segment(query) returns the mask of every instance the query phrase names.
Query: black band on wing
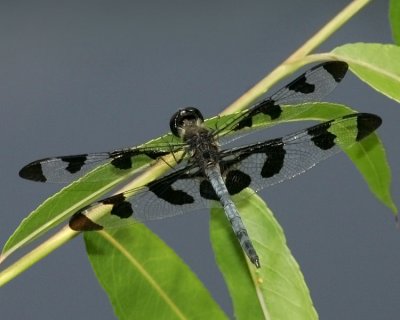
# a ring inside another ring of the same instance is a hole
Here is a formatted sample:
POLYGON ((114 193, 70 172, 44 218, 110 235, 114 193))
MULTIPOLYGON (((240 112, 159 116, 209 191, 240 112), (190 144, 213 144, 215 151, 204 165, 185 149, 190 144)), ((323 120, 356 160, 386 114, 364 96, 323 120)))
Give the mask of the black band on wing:
POLYGON ((356 141, 360 141, 373 132, 382 124, 382 119, 374 114, 362 113, 357 118, 357 127, 358 133, 357 131, 356 141))
POLYGON ((84 166, 87 159, 87 154, 81 154, 83 155, 75 156, 64 156, 59 158, 64 162, 68 163, 67 167, 64 169, 66 170, 72 174, 73 174, 81 170, 82 167, 84 166))
POLYGON ((331 121, 329 121, 313 127, 308 129, 307 132, 311 137, 312 135, 311 141, 319 148, 323 150, 328 150, 335 146, 335 141, 336 135, 335 135, 327 130, 331 127, 331 121))
POLYGON ((47 180, 43 172, 41 163, 39 161, 35 161, 23 167, 19 172, 19 176, 22 178, 34 181, 42 182, 46 182, 47 180))
POLYGON ((97 224, 90 219, 85 215, 80 212, 76 212, 71 218, 69 222, 69 225, 72 230, 79 231, 92 231, 101 230, 104 228, 103 227, 97 224))
POLYGON ((287 88, 288 89, 292 91, 301 93, 305 94, 309 94, 314 92, 315 90, 315 85, 313 84, 307 83, 307 80, 305 74, 303 74, 303 75, 296 79, 296 81, 288 85, 287 88))
POLYGON ((282 139, 275 139, 269 144, 265 146, 263 151, 265 152, 266 158, 261 171, 262 178, 269 178, 279 173, 282 169, 284 164, 284 160, 286 152, 284 148, 284 143, 283 145, 282 139))
POLYGON ((331 62, 326 62, 322 64, 322 66, 334 79, 338 84, 344 77, 348 69, 348 67, 347 63, 340 61, 329 61, 331 62))
POLYGON ((115 215, 122 219, 131 217, 133 213, 133 211, 131 203, 127 201, 126 200, 125 196, 121 193, 103 200, 101 203, 107 205, 112 205, 111 214, 111 215, 115 215))
POLYGON ((210 182, 211 181, 206 180, 202 180, 199 187, 199 190, 201 197, 208 200, 212 200, 219 201, 219 199, 217 195, 210 182))
POLYGON ((232 170, 227 173, 225 180, 225 183, 227 188, 230 195, 234 195, 240 193, 241 191, 249 186, 251 182, 251 180, 250 176, 243 172, 239 170, 232 170))
POLYGON ((133 167, 132 158, 132 157, 140 155, 145 155, 151 159, 155 160, 162 156, 166 155, 170 153, 169 151, 149 150, 143 150, 139 149, 133 150, 122 150, 114 152, 113 151, 110 155, 113 159, 111 162, 112 165, 117 168, 123 170, 131 169, 133 167))
POLYGON ((275 120, 275 119, 279 118, 282 112, 282 108, 277 104, 275 104, 275 100, 269 99, 259 103, 256 108, 253 109, 240 121, 237 124, 233 129, 235 131, 240 130, 246 127, 250 129, 253 125, 253 117, 258 114, 262 114, 270 116, 271 120, 275 120))
POLYGON ((184 177, 184 175, 177 176, 176 174, 172 174, 172 175, 150 182, 147 186, 151 192, 153 192, 157 197, 166 201, 171 204, 175 205, 179 205, 190 204, 194 202, 194 198, 189 194, 181 190, 177 190, 173 189, 172 184, 178 180, 184 177))

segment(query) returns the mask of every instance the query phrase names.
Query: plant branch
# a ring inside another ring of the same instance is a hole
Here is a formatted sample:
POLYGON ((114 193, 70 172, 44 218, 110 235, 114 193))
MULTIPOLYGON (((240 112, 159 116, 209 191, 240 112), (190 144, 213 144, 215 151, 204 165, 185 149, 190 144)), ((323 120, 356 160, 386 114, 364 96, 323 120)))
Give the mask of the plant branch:
POLYGON ((372 0, 355 0, 350 3, 322 28, 313 36, 284 61, 284 63, 289 63, 294 62, 304 57, 314 50, 319 46, 326 40, 336 31, 342 26, 360 10, 372 0))
POLYGON ((79 234, 79 233, 72 230, 67 226, 61 230, 31 251, 25 255, 13 264, 7 268, 0 272, 0 287, 8 282, 37 262, 59 247, 79 234))
POLYGON ((354 0, 340 12, 313 36, 270 73, 225 109, 220 115, 229 114, 242 110, 253 103, 270 89, 270 87, 288 75, 296 71, 300 67, 312 61, 306 59, 307 55, 318 47, 360 10, 368 4, 372 0, 354 0))

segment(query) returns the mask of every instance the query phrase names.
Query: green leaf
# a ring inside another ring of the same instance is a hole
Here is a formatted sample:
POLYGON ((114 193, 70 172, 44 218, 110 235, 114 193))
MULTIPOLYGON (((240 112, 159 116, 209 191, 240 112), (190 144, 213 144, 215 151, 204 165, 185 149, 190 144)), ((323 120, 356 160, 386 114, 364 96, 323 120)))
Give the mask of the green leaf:
POLYGON ((233 302, 236 319, 278 319, 282 320, 317 319, 318 317, 311 300, 310 294, 298 265, 286 244, 286 240, 282 229, 271 212, 260 197, 250 190, 245 190, 247 200, 237 203, 238 209, 249 233, 260 259, 261 268, 257 270, 251 263, 246 266, 246 259, 222 209, 214 208, 211 214, 211 238, 213 247, 216 254, 218 265, 225 279, 233 302))
POLYGON ((400 47, 389 44, 361 43, 355 43, 353 44, 347 44, 336 48, 332 51, 333 55, 336 59, 344 61, 348 63, 352 72, 365 82, 376 90, 400 103, 400 47))
POLYGON ((227 318, 195 275, 173 251, 162 241, 148 230, 144 225, 137 224, 107 232, 101 232, 85 233, 85 242, 90 261, 98 279, 108 295, 118 319, 223 319, 227 318))
POLYGON ((363 139, 362 143, 353 145, 352 147, 346 150, 346 153, 360 172, 367 183, 372 193, 383 203, 392 210, 396 217, 397 215, 397 208, 391 196, 391 174, 390 167, 387 161, 386 154, 384 147, 378 136, 375 133, 363 139))
POLYGON ((389 19, 392 31, 392 35, 394 42, 398 45, 400 45, 400 1, 398 0, 390 0, 389 5, 389 19))

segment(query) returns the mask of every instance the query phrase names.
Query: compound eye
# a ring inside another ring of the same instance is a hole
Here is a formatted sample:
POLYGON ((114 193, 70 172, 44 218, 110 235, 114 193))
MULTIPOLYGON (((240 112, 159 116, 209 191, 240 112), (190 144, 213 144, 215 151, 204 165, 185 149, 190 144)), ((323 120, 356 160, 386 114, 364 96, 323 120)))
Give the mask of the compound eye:
POLYGON ((202 123, 204 120, 203 116, 199 110, 197 109, 192 107, 188 107, 188 108, 181 109, 176 112, 171 118, 170 123, 170 129, 172 133, 176 136, 180 137, 180 130, 184 128, 185 126, 190 125, 194 125, 199 122, 202 123))

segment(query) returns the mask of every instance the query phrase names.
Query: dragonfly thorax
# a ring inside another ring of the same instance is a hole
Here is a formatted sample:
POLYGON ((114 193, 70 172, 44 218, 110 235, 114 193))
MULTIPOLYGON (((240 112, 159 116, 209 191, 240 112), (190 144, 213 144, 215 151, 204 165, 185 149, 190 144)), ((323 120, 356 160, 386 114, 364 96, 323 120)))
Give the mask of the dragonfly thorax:
POLYGON ((187 144, 187 148, 190 155, 192 161, 196 162, 200 168, 205 169, 218 163, 219 161, 219 148, 217 143, 211 131, 203 127, 189 127, 185 132, 184 140, 187 144))

